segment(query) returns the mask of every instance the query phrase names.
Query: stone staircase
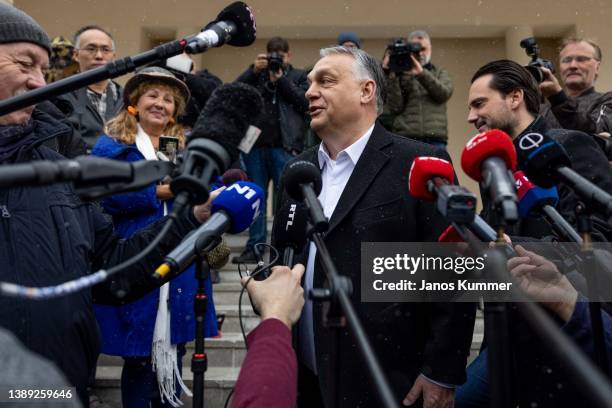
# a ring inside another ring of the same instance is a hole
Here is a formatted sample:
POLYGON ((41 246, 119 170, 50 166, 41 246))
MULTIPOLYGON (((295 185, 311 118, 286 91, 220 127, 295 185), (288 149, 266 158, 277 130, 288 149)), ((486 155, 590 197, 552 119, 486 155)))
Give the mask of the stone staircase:
MULTIPOLYGON (((229 263, 220 271, 221 282, 213 286, 215 307, 218 315, 224 314, 225 318, 222 329, 222 336, 218 338, 206 339, 205 348, 208 355, 208 369, 205 374, 205 407, 223 408, 227 397, 234 385, 246 352, 240 329, 238 302, 241 287, 237 265, 229 263)), ((112 408, 121 408, 120 380, 123 361, 120 357, 100 355, 96 376, 96 387, 92 392, 112 408)), ((252 310, 247 293, 243 295, 242 308, 243 320, 247 334, 252 329, 258 325, 259 318, 252 310)), ((483 336, 483 323, 482 314, 478 313, 470 357, 470 361, 477 355, 483 336)), ((232 251, 231 257, 240 254, 246 242, 248 235, 244 233, 239 235, 224 237, 232 251)), ((187 352, 183 359, 183 378, 188 387, 192 389, 191 355, 193 351, 193 344, 188 344, 187 352)), ((184 407, 188 408, 192 407, 192 398, 183 396, 184 407)))

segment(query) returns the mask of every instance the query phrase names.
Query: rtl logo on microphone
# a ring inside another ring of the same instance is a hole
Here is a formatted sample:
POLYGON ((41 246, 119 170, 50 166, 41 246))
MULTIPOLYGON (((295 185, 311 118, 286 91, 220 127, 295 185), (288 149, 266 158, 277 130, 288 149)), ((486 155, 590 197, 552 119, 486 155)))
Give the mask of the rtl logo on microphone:
POLYGON ((291 204, 288 216, 288 220, 286 224, 285 230, 288 231, 289 229, 293 224, 295 217, 297 206, 296 204, 291 204))
POLYGON ((481 143, 485 141, 486 141, 487 137, 487 135, 486 137, 487 132, 483 132, 476 135, 470 139, 467 143, 465 147, 466 150, 470 150, 474 148, 481 143))
MULTIPOLYGON (((227 192, 235 190, 239 194, 243 196, 248 200, 250 200, 257 195, 257 192, 249 187, 248 185, 240 185, 239 183, 235 183, 227 188, 227 192)), ((251 205, 251 207, 254 211, 253 220, 259 216, 261 203, 258 197, 251 205)))

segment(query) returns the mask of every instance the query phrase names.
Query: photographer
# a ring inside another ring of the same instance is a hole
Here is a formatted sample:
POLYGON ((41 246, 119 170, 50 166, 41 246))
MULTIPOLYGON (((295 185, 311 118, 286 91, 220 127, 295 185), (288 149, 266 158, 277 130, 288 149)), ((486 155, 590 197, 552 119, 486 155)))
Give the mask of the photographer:
MULTIPOLYGON (((400 71, 395 70, 393 50, 389 48, 383 61, 383 68, 387 75, 386 87, 387 95, 383 114, 380 118, 383 125, 391 132, 431 144, 439 147, 446 148, 447 142, 447 109, 446 104, 453 92, 453 86, 447 71, 431 63, 432 46, 429 35, 424 31, 414 31, 408 35, 408 45, 413 44, 414 51, 419 48, 418 52, 411 52, 407 55, 402 55, 404 62, 400 61, 398 69, 402 69, 402 65, 411 68, 400 71)), ((392 47, 397 49, 397 41, 392 47)))
MULTIPOLYGON (((302 151, 306 129, 305 116, 309 106, 305 96, 308 85, 305 71, 293 68, 290 64, 291 56, 287 40, 276 36, 267 42, 267 54, 258 54, 254 63, 236 80, 254 86, 260 93, 265 104, 256 125, 262 131, 250 153, 240 155, 250 179, 267 191, 268 182, 272 179, 277 189, 282 169, 288 160, 302 151)), ((249 238, 244 251, 240 256, 233 259, 233 263, 255 263, 256 259, 253 250, 255 244, 266 242, 266 197, 259 217, 249 229, 249 238)))
MULTIPOLYGON (((569 129, 574 129, 593 134, 610 131, 609 124, 612 119, 612 106, 606 107, 606 95, 595 91, 594 85, 599 73, 602 56, 600 47, 592 41, 578 38, 570 38, 563 41, 559 54, 560 66, 559 72, 563 87, 549 69, 543 68, 544 80, 539 86, 543 95, 551 105, 544 107, 543 114, 552 127, 561 127, 569 129)), ((612 95, 607 95, 607 104, 612 105, 612 95)))

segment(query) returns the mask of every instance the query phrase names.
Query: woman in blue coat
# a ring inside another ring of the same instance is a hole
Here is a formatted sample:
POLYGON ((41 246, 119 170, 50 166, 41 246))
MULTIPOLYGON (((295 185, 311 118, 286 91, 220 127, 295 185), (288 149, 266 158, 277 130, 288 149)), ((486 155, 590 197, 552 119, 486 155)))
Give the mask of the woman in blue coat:
MULTIPOLYGON (((102 353, 121 356, 124 360, 121 383, 123 406, 136 408, 154 406, 178 406, 181 388, 190 394, 181 379, 181 361, 185 351, 185 343, 194 340, 195 322, 193 303, 197 285, 192 267, 156 291, 137 301, 120 307, 96 306, 96 314, 103 338, 102 353)), ((184 111, 189 95, 188 87, 164 68, 150 67, 140 71, 127 82, 124 91, 124 109, 106 125, 106 131, 93 148, 92 155, 130 162, 141 160, 157 160, 164 155, 158 155, 160 136, 176 137, 181 148, 184 144, 184 130, 175 120, 184 111)), ((152 184, 141 191, 117 195, 101 201, 105 211, 112 216, 116 232, 123 237, 128 237, 137 230, 161 218, 170 211, 173 196, 167 184, 152 184)), ((205 324, 205 337, 217 336, 216 318, 212 296, 212 286, 209 278, 205 284, 209 299, 205 324)))

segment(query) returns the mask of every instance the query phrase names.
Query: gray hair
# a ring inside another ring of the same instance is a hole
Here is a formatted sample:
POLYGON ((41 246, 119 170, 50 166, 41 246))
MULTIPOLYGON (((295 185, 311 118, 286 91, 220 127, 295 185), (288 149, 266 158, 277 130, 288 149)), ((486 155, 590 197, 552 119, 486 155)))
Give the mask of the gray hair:
POLYGON ((427 39, 431 44, 431 39, 429 35, 426 31, 422 30, 416 30, 411 32, 410 32, 408 36, 408 41, 412 41, 414 38, 419 37, 427 39))
POLYGON ((373 57, 361 49, 355 48, 351 48, 340 46, 335 46, 321 49, 320 54, 321 58, 333 55, 348 55, 354 58, 355 62, 353 66, 354 77, 358 80, 373 80, 376 85, 376 106, 378 115, 382 114, 386 97, 384 85, 385 81, 383 72, 379 62, 373 57))

